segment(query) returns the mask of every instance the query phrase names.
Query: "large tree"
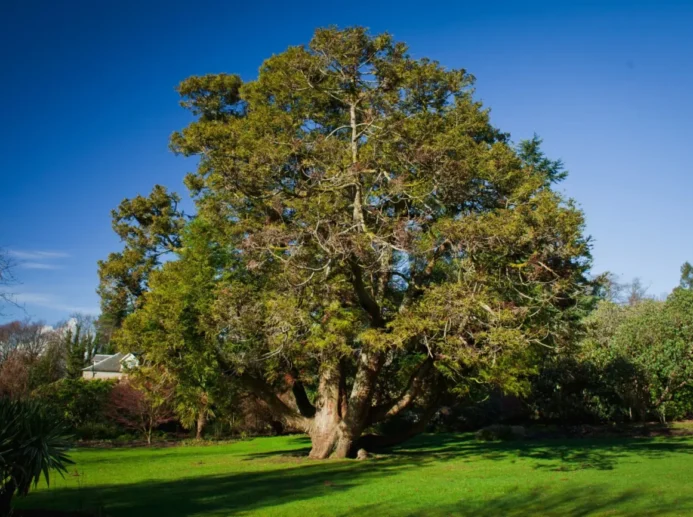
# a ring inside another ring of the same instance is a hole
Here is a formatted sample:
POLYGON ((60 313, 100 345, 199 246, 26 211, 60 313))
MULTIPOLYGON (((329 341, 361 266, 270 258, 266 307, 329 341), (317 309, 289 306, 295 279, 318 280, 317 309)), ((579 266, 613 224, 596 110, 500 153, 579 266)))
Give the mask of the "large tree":
MULTIPOLYGON (((493 383, 508 391, 521 391, 539 356, 567 343, 584 306, 590 257, 581 211, 551 188, 565 175, 560 162, 545 158, 537 138, 516 145, 490 124, 488 111, 473 97, 473 77, 463 70, 448 70, 435 61, 411 58, 406 47, 386 34, 372 36, 359 27, 318 30, 308 45, 293 47, 264 61, 256 80, 244 83, 238 76, 222 74, 188 78, 179 87, 183 106, 191 110, 196 120, 171 138, 174 151, 200 159, 198 169, 185 180, 197 203, 197 219, 190 227, 191 239, 202 231, 210 247, 221 252, 221 262, 187 252, 185 238, 176 244, 179 261, 164 264, 125 322, 121 340, 158 362, 176 364, 199 361, 193 371, 216 372, 259 397, 285 425, 310 434, 313 458, 344 457, 361 445, 367 429, 407 411, 415 422, 402 437, 422 428, 445 396, 465 393, 471 383, 493 383), (214 270, 199 283, 212 297, 191 296, 192 288, 180 288, 182 270, 214 270)), ((143 285, 138 268, 133 270, 132 286, 143 285)))

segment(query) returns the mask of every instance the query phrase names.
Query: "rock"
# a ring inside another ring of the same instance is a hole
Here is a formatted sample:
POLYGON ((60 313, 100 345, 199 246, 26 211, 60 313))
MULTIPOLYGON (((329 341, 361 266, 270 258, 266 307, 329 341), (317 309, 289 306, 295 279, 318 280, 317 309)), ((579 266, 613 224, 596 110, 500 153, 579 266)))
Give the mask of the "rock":
POLYGON ((368 453, 365 449, 361 448, 363 449, 359 449, 357 453, 357 459, 360 460, 364 460, 368 458, 368 453))

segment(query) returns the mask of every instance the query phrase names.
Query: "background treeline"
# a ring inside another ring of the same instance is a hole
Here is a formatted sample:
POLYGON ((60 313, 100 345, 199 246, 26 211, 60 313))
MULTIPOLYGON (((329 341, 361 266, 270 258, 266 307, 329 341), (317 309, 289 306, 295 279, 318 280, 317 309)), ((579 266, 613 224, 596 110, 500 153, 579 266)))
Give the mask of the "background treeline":
POLYGON ((532 376, 523 397, 509 397, 498 392, 476 388, 471 399, 452 406, 438 416, 442 426, 470 429, 496 423, 521 423, 532 422, 567 425, 660 421, 664 422, 693 418, 693 292, 691 288, 691 267, 687 262, 682 268, 681 285, 662 300, 649 297, 639 279, 630 284, 619 284, 607 275, 603 279, 603 290, 594 310, 582 321, 581 331, 570 348, 548 354, 532 376))
MULTIPOLYGON (((447 401, 433 421, 431 430, 471 430, 497 423, 551 424, 570 425, 659 421, 665 422, 693 417, 693 291, 691 287, 691 267, 684 264, 681 285, 664 299, 650 298, 639 281, 623 285, 606 276, 602 280, 603 288, 594 310, 582 321, 581 332, 570 347, 550 353, 526 380, 526 387, 520 395, 509 396, 480 384, 471 383, 466 396, 447 401)), ((191 436, 220 439, 232 436, 274 433, 283 430, 264 403, 229 386, 218 387, 219 393, 180 387, 161 370, 141 368, 124 381, 83 380, 81 370, 91 363, 94 354, 115 352, 105 334, 99 331, 99 320, 77 314, 68 321, 54 329, 40 322, 16 321, 0 326, 0 397, 39 400, 61 418, 79 438, 90 440, 131 440, 137 437, 151 438, 191 436)), ((417 415, 404 413, 400 419, 415 419, 417 415)))
MULTIPOLYGON (((178 386, 162 372, 143 368, 129 374, 126 380, 84 380, 81 370, 91 364, 95 354, 116 353, 106 333, 100 330, 101 322, 93 317, 77 314, 54 328, 33 320, 15 321, 0 326, 0 396, 15 400, 35 400, 67 425, 76 437, 87 440, 114 440, 129 441, 142 437, 146 439, 184 436, 191 432, 200 438, 205 431, 208 437, 219 439, 232 436, 273 432, 277 428, 265 406, 251 397, 233 394, 212 404, 178 386)), ((205 392, 201 397, 210 398, 205 392)))

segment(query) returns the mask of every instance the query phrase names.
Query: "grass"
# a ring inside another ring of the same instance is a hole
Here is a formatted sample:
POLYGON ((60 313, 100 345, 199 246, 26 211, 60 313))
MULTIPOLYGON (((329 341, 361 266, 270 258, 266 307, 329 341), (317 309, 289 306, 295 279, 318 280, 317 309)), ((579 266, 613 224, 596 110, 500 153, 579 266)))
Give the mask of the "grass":
POLYGON ((528 515, 581 517, 594 515, 617 516, 693 515, 693 439, 689 437, 631 438, 604 438, 490 443, 478 442, 468 435, 425 435, 385 455, 360 462, 353 460, 309 461, 305 456, 309 442, 298 436, 253 439, 225 445, 158 448, 76 450, 72 456, 77 464, 64 479, 56 478, 49 488, 42 486, 17 503, 20 508, 46 508, 64 510, 87 510, 112 517, 261 515, 266 516, 382 516, 386 515, 429 516, 521 516, 528 515))

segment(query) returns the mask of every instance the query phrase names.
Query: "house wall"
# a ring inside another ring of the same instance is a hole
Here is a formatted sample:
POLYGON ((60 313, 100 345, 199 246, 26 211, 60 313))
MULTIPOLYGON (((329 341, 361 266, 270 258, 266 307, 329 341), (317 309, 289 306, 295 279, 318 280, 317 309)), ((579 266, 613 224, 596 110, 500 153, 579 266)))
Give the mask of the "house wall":
POLYGON ((104 379, 119 379, 123 378, 126 374, 119 372, 99 372, 83 371, 83 378, 87 380, 104 379))

